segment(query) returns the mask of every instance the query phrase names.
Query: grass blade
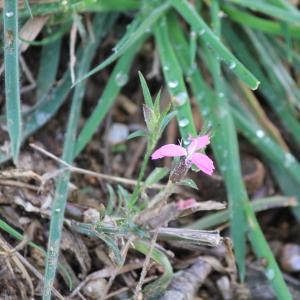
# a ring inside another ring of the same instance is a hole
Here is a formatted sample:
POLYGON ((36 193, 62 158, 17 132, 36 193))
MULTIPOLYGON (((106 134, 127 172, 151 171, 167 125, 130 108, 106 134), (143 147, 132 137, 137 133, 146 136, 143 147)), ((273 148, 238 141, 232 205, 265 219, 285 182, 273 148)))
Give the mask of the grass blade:
POLYGON ((75 152, 76 157, 80 153, 92 137, 94 134, 109 110, 115 102, 117 96, 124 85, 124 81, 120 82, 119 78, 128 78, 128 74, 133 60, 141 45, 144 40, 144 38, 127 50, 119 60, 114 68, 109 80, 105 87, 105 88, 101 97, 91 116, 89 117, 79 135, 76 143, 75 152))
MULTIPOLYGON (((161 265, 164 269, 163 275, 145 288, 143 292, 145 299, 158 299, 159 295, 164 291, 171 281, 173 276, 173 271, 172 266, 169 260, 165 254, 158 249, 154 248, 151 254, 151 258, 156 262, 161 265)), ((150 250, 150 244, 144 241, 137 240, 133 242, 133 243, 136 250, 145 255, 147 255, 150 250)))
POLYGON ((157 20, 161 15, 163 15, 170 6, 169 0, 166 2, 154 9, 150 12, 148 12, 146 16, 140 23, 135 25, 136 26, 135 30, 129 30, 129 32, 125 34, 126 38, 122 38, 119 45, 118 43, 115 47, 116 51, 96 67, 83 76, 78 79, 74 84, 75 85, 89 77, 99 71, 106 67, 117 59, 122 55, 133 45, 137 42, 137 40, 141 38, 147 31, 157 20))
POLYGON ((45 45, 42 49, 37 80, 37 90, 36 92, 37 102, 41 101, 48 93, 50 89, 53 85, 56 77, 60 56, 61 47, 61 43, 62 39, 60 38, 52 43, 45 45))
MULTIPOLYGON (((47 255, 45 275, 45 282, 43 292, 43 300, 51 300, 51 291, 56 273, 63 223, 65 207, 68 194, 68 185, 70 177, 70 172, 67 172, 57 178, 54 201, 52 207, 51 219, 47 255)), ((77 85, 74 92, 67 129, 62 158, 66 162, 71 163, 74 158, 77 127, 80 119, 81 105, 84 94, 86 83, 82 83, 77 85)), ((114 18, 110 15, 104 15, 100 14, 95 16, 93 24, 95 35, 95 41, 90 40, 85 46, 82 58, 78 66, 78 70, 77 74, 81 76, 88 71, 93 57, 97 49, 99 43, 110 26, 114 18), (102 27, 102 30, 97 30, 102 27)))
POLYGON ((5 75, 5 85, 6 107, 6 111, 7 127, 10 139, 11 147, 11 154, 16 165, 18 162, 21 140, 21 110, 20 97, 19 74, 19 58, 18 25, 18 0, 5 0, 4 3, 3 15, 4 25, 4 53, 5 75))
MULTIPOLYGON (((226 208, 226 210, 208 215, 201 218, 197 221, 189 225, 188 228, 198 229, 199 230, 203 230, 216 227, 222 224, 230 221, 230 210, 226 208)), ((294 206, 295 202, 293 198, 289 197, 281 196, 272 196, 274 197, 263 198, 255 200, 251 203, 252 209, 256 212, 267 210, 273 208, 285 207, 290 206, 294 206)))
POLYGON ((235 75, 248 85, 251 89, 258 89, 259 81, 252 74, 224 45, 219 39, 212 31, 197 12, 189 5, 188 1, 177 0, 173 0, 172 4, 176 9, 192 27, 196 31, 197 31, 201 39, 214 51, 215 57, 220 57, 235 75))
POLYGON ((224 22, 224 28, 225 26, 224 34, 228 40, 228 42, 235 45, 234 49, 235 53, 239 56, 241 60, 248 61, 249 67, 255 75, 256 74, 261 80, 260 91, 266 99, 272 108, 281 119, 286 128, 293 136, 293 137, 297 143, 300 143, 300 137, 299 133, 300 129, 300 125, 291 106, 287 103, 282 100, 285 96, 279 88, 279 87, 272 85, 261 69, 258 63, 256 58, 250 53, 245 44, 238 36, 237 33, 224 22), (276 91, 274 94, 274 90, 276 91))
POLYGON ((174 50, 172 47, 172 44, 169 38, 167 26, 165 17, 161 17, 163 18, 156 23, 154 28, 156 45, 157 45, 159 51, 161 63, 166 83, 170 94, 172 99, 173 109, 178 112, 176 116, 177 118, 180 131, 182 137, 184 141, 187 141, 189 135, 196 136, 196 130, 194 124, 190 103, 188 93, 184 81, 182 72, 174 50))
MULTIPOLYGON (((251 233, 251 240, 252 246, 258 257, 267 257, 269 263, 266 269, 266 274, 279 299, 291 299, 291 297, 283 279, 282 275, 272 254, 271 250, 266 242, 259 226, 256 220, 255 215, 251 212, 252 208, 247 207, 245 215, 247 220, 248 228, 251 233), (254 223, 254 228, 250 225, 254 223)), ((210 107, 211 103, 217 98, 203 81, 200 73, 197 69, 193 74, 187 72, 189 64, 189 60, 187 43, 182 43, 185 39, 182 33, 176 29, 177 21, 169 28, 172 28, 172 37, 174 37, 174 43, 180 43, 185 46, 178 49, 177 54, 183 69, 184 69, 191 85, 195 97, 200 106, 202 114, 204 118, 210 118, 213 112, 210 107)), ((246 198, 244 198, 243 207, 248 206, 247 195, 246 193, 246 198)), ((236 157, 232 157, 232 163, 236 166, 236 157)), ((221 151, 217 147, 214 151, 221 151)), ((178 25, 177 28, 181 29, 178 25)), ((253 126, 251 124, 247 126, 253 126)))
MULTIPOLYGON (((284 35, 282 25, 278 22, 270 20, 264 19, 260 17, 253 15, 245 11, 236 8, 230 5, 223 4, 222 9, 230 18, 230 19, 235 21, 242 25, 268 33, 276 35, 284 35)), ((288 27, 291 37, 300 39, 300 25, 289 25, 288 27)))
POLYGON ((266 1, 248 0, 230 0, 230 2, 237 4, 241 6, 246 7, 252 10, 257 11, 275 18, 285 21, 289 23, 300 23, 300 15, 299 11, 295 10, 290 10, 284 9, 274 5, 266 3, 266 1))

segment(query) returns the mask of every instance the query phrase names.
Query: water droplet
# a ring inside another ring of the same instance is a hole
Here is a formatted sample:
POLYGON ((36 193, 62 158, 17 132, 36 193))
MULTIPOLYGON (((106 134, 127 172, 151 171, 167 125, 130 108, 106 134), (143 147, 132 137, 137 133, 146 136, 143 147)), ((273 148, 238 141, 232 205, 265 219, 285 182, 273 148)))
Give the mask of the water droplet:
POLYGON ((185 146, 186 146, 190 144, 190 141, 188 140, 184 140, 183 143, 185 146))
POLYGON ((165 18, 163 18, 160 23, 161 28, 162 27, 165 27, 166 25, 166 23, 165 18))
POLYGON ((221 18, 225 17, 226 15, 223 11, 219 11, 218 13, 218 17, 221 18))
POLYGON ((236 68, 237 65, 235 61, 233 61, 229 63, 228 68, 232 70, 236 68))
POLYGON ((169 71, 170 69, 171 68, 167 65, 163 65, 163 70, 165 71, 169 71))
POLYGON ((286 167, 290 167, 293 163, 295 163, 296 160, 295 159, 293 155, 289 153, 286 153, 285 156, 284 166, 286 167))
POLYGON ((182 119, 179 121, 179 126, 181 127, 185 127, 189 125, 189 120, 186 118, 182 119))
POLYGON ((56 208, 55 211, 57 213, 58 213, 62 210, 60 208, 56 208))
POLYGON ((195 72, 197 69, 197 64, 195 63, 193 63, 189 69, 187 71, 187 76, 192 76, 195 72))
POLYGON ((226 117, 228 114, 228 110, 226 109, 220 109, 218 112, 219 118, 221 118, 221 119, 226 117))
POLYGON ((202 36, 204 35, 206 31, 205 28, 203 28, 199 31, 199 35, 202 36))
POLYGON ((191 31, 190 34, 191 38, 194 39, 196 38, 196 32, 195 31, 191 31))
POLYGON ((49 114, 48 114, 44 112, 38 112, 40 113, 36 114, 36 122, 40 125, 44 124, 48 119, 49 118, 49 114))
POLYGON ((6 17, 10 18, 14 16, 14 12, 10 11, 8 12, 6 12, 6 17))
POLYGON ((275 271, 273 269, 269 268, 265 270, 265 274, 266 276, 269 280, 273 280, 275 277, 275 271))
POLYGON ((117 74, 115 78, 116 80, 117 85, 120 87, 124 86, 127 83, 128 79, 128 75, 120 72, 120 73, 117 74))
POLYGON ((176 95, 175 94, 174 101, 177 104, 175 105, 181 106, 185 104, 187 102, 188 98, 188 94, 186 92, 182 92, 180 93, 176 95))
POLYGON ((178 81, 176 80, 172 81, 170 81, 168 82, 168 86, 171 88, 176 88, 178 85, 178 81))
POLYGON ((113 47, 112 50, 112 52, 117 53, 118 52, 117 47, 113 47))
POLYGON ((265 136, 265 132, 262 130, 257 130, 256 132, 256 136, 259 138, 263 138, 265 136))
POLYGON ((209 115, 210 111, 208 108, 204 108, 203 110, 202 108, 202 113, 203 117, 205 117, 209 115))
POLYGON ((199 100, 203 100, 205 96, 205 92, 203 91, 202 91, 196 95, 196 98, 199 100))
POLYGON ((151 33, 152 29, 151 31, 151 27, 149 27, 144 31, 147 33, 151 33))
POLYGON ((223 92, 219 92, 218 95, 219 98, 224 98, 225 94, 223 92))

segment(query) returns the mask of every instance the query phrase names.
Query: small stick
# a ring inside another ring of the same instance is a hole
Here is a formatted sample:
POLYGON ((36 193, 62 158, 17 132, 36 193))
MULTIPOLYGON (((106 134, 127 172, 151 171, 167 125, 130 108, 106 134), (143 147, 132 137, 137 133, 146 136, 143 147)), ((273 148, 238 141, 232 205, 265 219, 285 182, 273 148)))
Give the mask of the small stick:
POLYGON ((142 287, 143 284, 148 270, 148 268, 153 250, 155 246, 158 235, 158 228, 157 228, 154 233, 153 237, 151 241, 149 252, 147 253, 140 277, 139 281, 136 287, 134 295, 134 299, 138 300, 139 298, 140 300, 140 295, 142 287))
MULTIPOLYGON (((66 167, 66 169, 70 171, 70 172, 83 174, 111 181, 119 182, 128 185, 136 186, 137 182, 138 181, 130 179, 126 179, 122 177, 114 176, 109 175, 88 170, 81 168, 75 167, 73 166, 44 149, 34 144, 30 144, 30 146, 44 155, 56 161, 66 167)), ((150 189, 161 189, 165 188, 165 185, 159 184, 154 184, 145 188, 150 189)))

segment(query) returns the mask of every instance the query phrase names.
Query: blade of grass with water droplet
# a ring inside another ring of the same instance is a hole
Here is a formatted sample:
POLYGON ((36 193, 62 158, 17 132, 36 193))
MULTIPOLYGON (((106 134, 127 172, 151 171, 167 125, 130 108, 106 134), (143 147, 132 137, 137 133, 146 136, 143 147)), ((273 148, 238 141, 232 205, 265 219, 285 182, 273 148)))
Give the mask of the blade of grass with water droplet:
MULTIPOLYGON (((141 4, 139 0, 125 0, 103 1, 76 1, 68 1, 65 6, 62 1, 58 1, 47 3, 43 3, 31 5, 31 11, 33 16, 46 15, 50 14, 65 13, 70 13, 93 12, 109 12, 127 11, 139 9, 141 4)), ((20 11, 20 17, 26 17, 30 16, 29 11, 25 8, 20 11)))
POLYGON ((236 32, 229 26, 224 21, 224 34, 229 43, 234 45, 233 49, 242 61, 247 61, 249 67, 252 71, 261 80, 260 91, 268 102, 272 108, 280 118, 288 131, 290 132, 297 143, 300 143, 300 125, 291 106, 286 102, 282 101, 285 97, 281 90, 278 87, 271 84, 258 63, 256 58, 251 54, 243 40, 239 38, 236 32))
POLYGON ((4 31, 4 54, 5 76, 5 95, 7 128, 10 140, 10 150, 15 164, 19 163, 18 162, 21 142, 22 128, 20 95, 19 74, 19 53, 18 30, 18 0, 5 0, 4 3, 3 15, 4 31))
MULTIPOLYGON (((274 208, 294 206, 295 202, 292 197, 282 196, 274 196, 270 197, 257 199, 251 202, 252 209, 256 212, 260 212, 266 210, 274 208)), ((212 228, 216 228, 222 224, 230 221, 230 210, 226 208, 226 210, 219 212, 214 213, 203 217, 193 223, 186 227, 201 230, 212 228)))
MULTIPOLYGON (((198 69, 192 74, 188 74, 189 59, 188 50, 187 44, 181 31, 179 30, 180 26, 175 27, 177 23, 173 23, 171 34, 175 41, 187 46, 180 48, 177 52, 181 65, 189 79, 193 92, 198 103, 203 113, 203 118, 211 118, 212 110, 207 116, 204 112, 210 105, 214 100, 215 96, 207 85, 203 81, 202 77, 198 69)), ((247 224, 255 224, 255 232, 251 236, 252 246, 255 250, 258 257, 268 257, 269 266, 271 266, 275 273, 275 277, 270 281, 274 290, 275 290, 277 295, 282 295, 283 293, 286 298, 280 298, 283 299, 290 299, 289 293, 283 280, 282 275, 278 267, 270 249, 264 238, 256 221, 254 214, 247 214, 247 224)), ((235 157, 232 162, 236 163, 235 157)), ((248 203, 246 200, 244 203, 248 203)))
MULTIPOLYGON (((264 19, 260 17, 251 14, 245 11, 236 8, 231 5, 227 5, 223 2, 222 9, 230 19, 242 25, 244 25, 250 28, 256 29, 266 33, 269 33, 275 35, 284 35, 283 29, 279 21, 275 21, 264 19)), ((300 39, 300 25, 290 25, 288 26, 291 37, 300 39)))
POLYGON ((136 23, 134 28, 129 30, 121 40, 115 47, 116 51, 101 63, 86 74, 78 79, 74 84, 75 85, 89 77, 97 72, 98 72, 109 65, 121 56, 144 35, 149 28, 169 9, 170 5, 169 1, 165 1, 163 4, 155 8, 150 11, 142 18, 138 14, 137 18, 142 19, 137 25, 136 23))
MULTIPOLYGON (((210 101, 210 110, 214 112, 211 116, 214 128, 220 125, 220 130, 216 131, 212 139, 213 150, 226 184, 227 194, 232 217, 230 226, 234 247, 235 254, 241 279, 244 282, 245 270, 246 240, 246 230, 247 226, 243 208, 248 198, 241 172, 240 163, 239 151, 236 131, 231 114, 227 97, 225 90, 223 74, 222 74, 220 62, 216 59, 208 52, 210 56, 210 70, 213 78, 215 94, 214 100, 210 101)), ((213 0, 211 8, 212 25, 215 33, 219 38, 221 34, 221 22, 219 16, 219 0, 213 0)))
POLYGON ((117 63, 112 72, 108 82, 105 87, 103 93, 91 115, 85 123, 79 135, 76 143, 75 152, 76 156, 79 154, 90 140, 97 129, 112 106, 115 102, 117 95, 119 94, 122 87, 118 82, 116 78, 118 74, 122 74, 127 77, 133 60, 136 54, 144 41, 144 38, 142 38, 124 53, 117 63))
POLYGON ((265 36, 261 33, 255 33, 252 31, 247 29, 246 31, 252 43, 257 51, 259 59, 271 82, 272 86, 274 86, 282 91, 281 93, 287 96, 290 102, 295 106, 300 107, 300 92, 297 86, 297 84, 289 73, 278 55, 274 49, 273 43, 271 44, 265 36))
POLYGON ((234 64, 236 66, 232 70, 236 75, 239 78, 246 83, 249 87, 253 89, 257 89, 259 82, 249 70, 230 52, 220 40, 212 31, 197 12, 189 5, 188 1, 184 0, 185 1, 177 0, 173 0, 172 4, 176 9, 178 13, 182 15, 185 20, 190 24, 193 29, 197 31, 203 41, 212 49, 216 56, 218 56, 229 66, 234 64))
POLYGON ((184 81, 183 74, 173 48, 169 37, 167 24, 164 16, 154 25, 155 39, 156 45, 158 49, 163 72, 166 83, 170 94, 172 99, 173 110, 179 111, 176 116, 178 121, 179 129, 182 137, 186 142, 189 135, 196 136, 196 131, 193 119, 189 98, 187 90, 184 81))
POLYGON ((300 15, 299 11, 295 10, 290 10, 285 8, 281 8, 277 6, 270 4, 266 3, 266 1, 248 0, 230 0, 230 2, 234 3, 247 8, 264 14, 285 21, 289 23, 300 23, 300 15))
MULTIPOLYGON (((65 207, 68 194, 68 186, 70 177, 70 173, 68 171, 58 177, 56 183, 56 187, 54 199, 52 206, 50 229, 49 234, 47 256, 45 274, 44 276, 45 280, 43 291, 43 300, 51 300, 51 290, 55 277, 57 266, 61 236, 62 232, 65 207)), ((62 158, 65 162, 72 163, 73 159, 74 159, 77 129, 80 119, 81 105, 87 83, 82 83, 77 85, 74 91, 69 117, 62 158)), ((98 47, 98 45, 106 33, 106 30, 110 27, 114 20, 113 16, 109 14, 99 14, 94 16, 93 24, 93 28, 95 35, 95 40, 90 39, 85 45, 81 61, 78 64, 77 75, 81 76, 88 71, 89 67, 98 47)))

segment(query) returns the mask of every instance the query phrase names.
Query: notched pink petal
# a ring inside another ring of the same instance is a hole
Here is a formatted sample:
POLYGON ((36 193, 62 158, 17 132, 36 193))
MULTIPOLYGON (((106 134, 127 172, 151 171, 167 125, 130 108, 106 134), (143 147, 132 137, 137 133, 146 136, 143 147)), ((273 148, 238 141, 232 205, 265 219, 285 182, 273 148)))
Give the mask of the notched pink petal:
POLYGON ((165 157, 175 157, 186 156, 187 154, 187 153, 186 149, 178 145, 172 144, 169 144, 165 145, 156 150, 151 156, 152 160, 159 159, 165 157))
POLYGON ((210 136, 208 135, 204 135, 194 138, 190 138, 191 142, 191 143, 188 147, 188 151, 189 153, 193 153, 200 149, 205 148, 210 142, 210 136))
POLYGON ((193 153, 191 157, 191 159, 192 163, 196 165, 200 170, 207 174, 211 176, 212 175, 215 168, 214 169, 214 164, 212 160, 206 155, 201 153, 193 153))
POLYGON ((184 210, 195 207, 197 205, 197 201, 193 198, 189 198, 189 199, 182 200, 182 199, 177 202, 176 204, 178 209, 180 210, 184 210))

